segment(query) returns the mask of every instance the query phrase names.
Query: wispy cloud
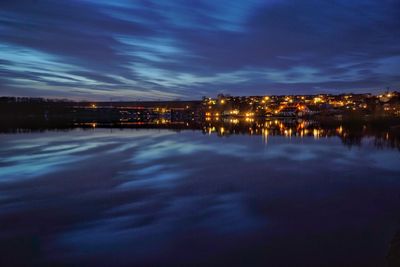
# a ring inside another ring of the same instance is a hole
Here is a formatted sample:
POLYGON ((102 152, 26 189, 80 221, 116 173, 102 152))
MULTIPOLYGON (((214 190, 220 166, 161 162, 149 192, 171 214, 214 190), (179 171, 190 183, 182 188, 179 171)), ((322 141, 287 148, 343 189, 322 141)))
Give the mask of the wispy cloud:
POLYGON ((114 96, 129 99, 137 98, 150 99, 197 98, 205 94, 214 95, 221 91, 235 94, 284 93, 322 91, 377 91, 387 86, 400 87, 400 78, 397 72, 400 63, 400 2, 371 0, 363 1, 294 1, 290 0, 248 1, 199 1, 191 2, 179 0, 169 1, 94 1, 4 0, 0 4, 0 94, 54 96, 78 98, 107 98, 114 96))

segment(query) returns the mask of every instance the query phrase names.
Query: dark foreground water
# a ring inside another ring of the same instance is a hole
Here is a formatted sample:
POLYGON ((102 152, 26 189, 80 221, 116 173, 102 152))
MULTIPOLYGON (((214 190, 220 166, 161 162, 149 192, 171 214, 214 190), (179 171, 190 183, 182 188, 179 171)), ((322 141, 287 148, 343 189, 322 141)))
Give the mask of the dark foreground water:
POLYGON ((179 132, 166 129, 107 129, 93 128, 0 135, 0 266, 7 266, 208 266, 385 266, 396 249, 391 243, 400 228, 400 153, 398 149, 380 144, 374 137, 364 136, 351 145, 336 135, 325 136, 315 129, 307 136, 287 134, 273 136, 264 131, 259 135, 241 134, 224 135, 225 129, 184 130, 179 132))

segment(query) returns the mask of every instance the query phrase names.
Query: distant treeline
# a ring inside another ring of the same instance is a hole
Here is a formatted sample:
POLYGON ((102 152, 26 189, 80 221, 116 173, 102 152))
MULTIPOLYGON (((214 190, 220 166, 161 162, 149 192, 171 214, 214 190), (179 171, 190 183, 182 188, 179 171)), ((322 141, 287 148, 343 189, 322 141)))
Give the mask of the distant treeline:
POLYGON ((23 97, 8 97, 2 96, 4 97, 0 97, 0 103, 73 103, 75 102, 68 99, 53 99, 43 98, 23 97))
POLYGON ((80 108, 89 108, 94 107, 111 109, 114 108, 129 108, 133 107, 148 108, 160 107, 161 108, 182 108, 193 109, 201 106, 201 101, 121 101, 117 102, 107 101, 73 101, 66 99, 53 99, 41 98, 19 97, 0 97, 0 115, 9 114, 13 115, 30 113, 35 114, 39 114, 59 112, 63 112, 68 111, 65 109, 80 108))
POLYGON ((16 97, 0 97, 0 117, 3 119, 8 119, 24 117, 24 118, 33 117, 41 117, 45 116, 50 113, 53 114, 67 114, 72 112, 72 107, 74 106, 74 102, 67 100, 50 99, 38 98, 16 97))
POLYGON ((200 108, 201 110, 201 101, 161 101, 115 102, 96 102, 82 101, 80 102, 63 99, 30 98, 28 97, 0 97, 0 120, 8 125, 13 125, 17 123, 18 125, 45 124, 63 124, 67 125, 77 122, 90 122, 94 121, 101 122, 116 122, 127 117, 131 119, 144 119, 161 115, 155 111, 161 109, 167 111, 166 115, 172 118, 188 118, 197 115, 200 108))

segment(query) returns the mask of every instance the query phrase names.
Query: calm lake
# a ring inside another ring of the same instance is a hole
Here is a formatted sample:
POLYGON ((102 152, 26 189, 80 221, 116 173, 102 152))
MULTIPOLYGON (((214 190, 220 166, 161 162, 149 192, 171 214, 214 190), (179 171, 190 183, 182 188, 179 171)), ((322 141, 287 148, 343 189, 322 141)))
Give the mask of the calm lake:
POLYGON ((210 266, 386 266, 389 257, 393 257, 393 244, 400 229, 400 153, 396 142, 385 132, 369 134, 365 127, 355 135, 341 127, 329 130, 297 126, 289 127, 272 122, 278 130, 267 130, 264 126, 238 130, 223 126, 205 126, 199 129, 127 128, 102 128, 95 124, 90 127, 40 131, 22 131, 0 134, 0 266, 210 266))

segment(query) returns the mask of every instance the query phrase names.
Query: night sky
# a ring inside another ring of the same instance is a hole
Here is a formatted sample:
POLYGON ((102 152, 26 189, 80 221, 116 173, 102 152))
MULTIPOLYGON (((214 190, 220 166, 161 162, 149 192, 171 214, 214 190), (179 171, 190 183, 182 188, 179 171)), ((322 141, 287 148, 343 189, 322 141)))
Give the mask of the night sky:
POLYGON ((387 88, 398 89, 400 85, 400 0, 394 0, 316 0, 312 1, 286 0, 245 0, 241 1, 223 0, 198 1, 192 0, 171 1, 167 0, 151 1, 129 0, 0 0, 0 95, 54 97, 59 98, 105 100, 192 99, 224 93, 240 95, 293 94, 300 93, 381 92, 387 88))

